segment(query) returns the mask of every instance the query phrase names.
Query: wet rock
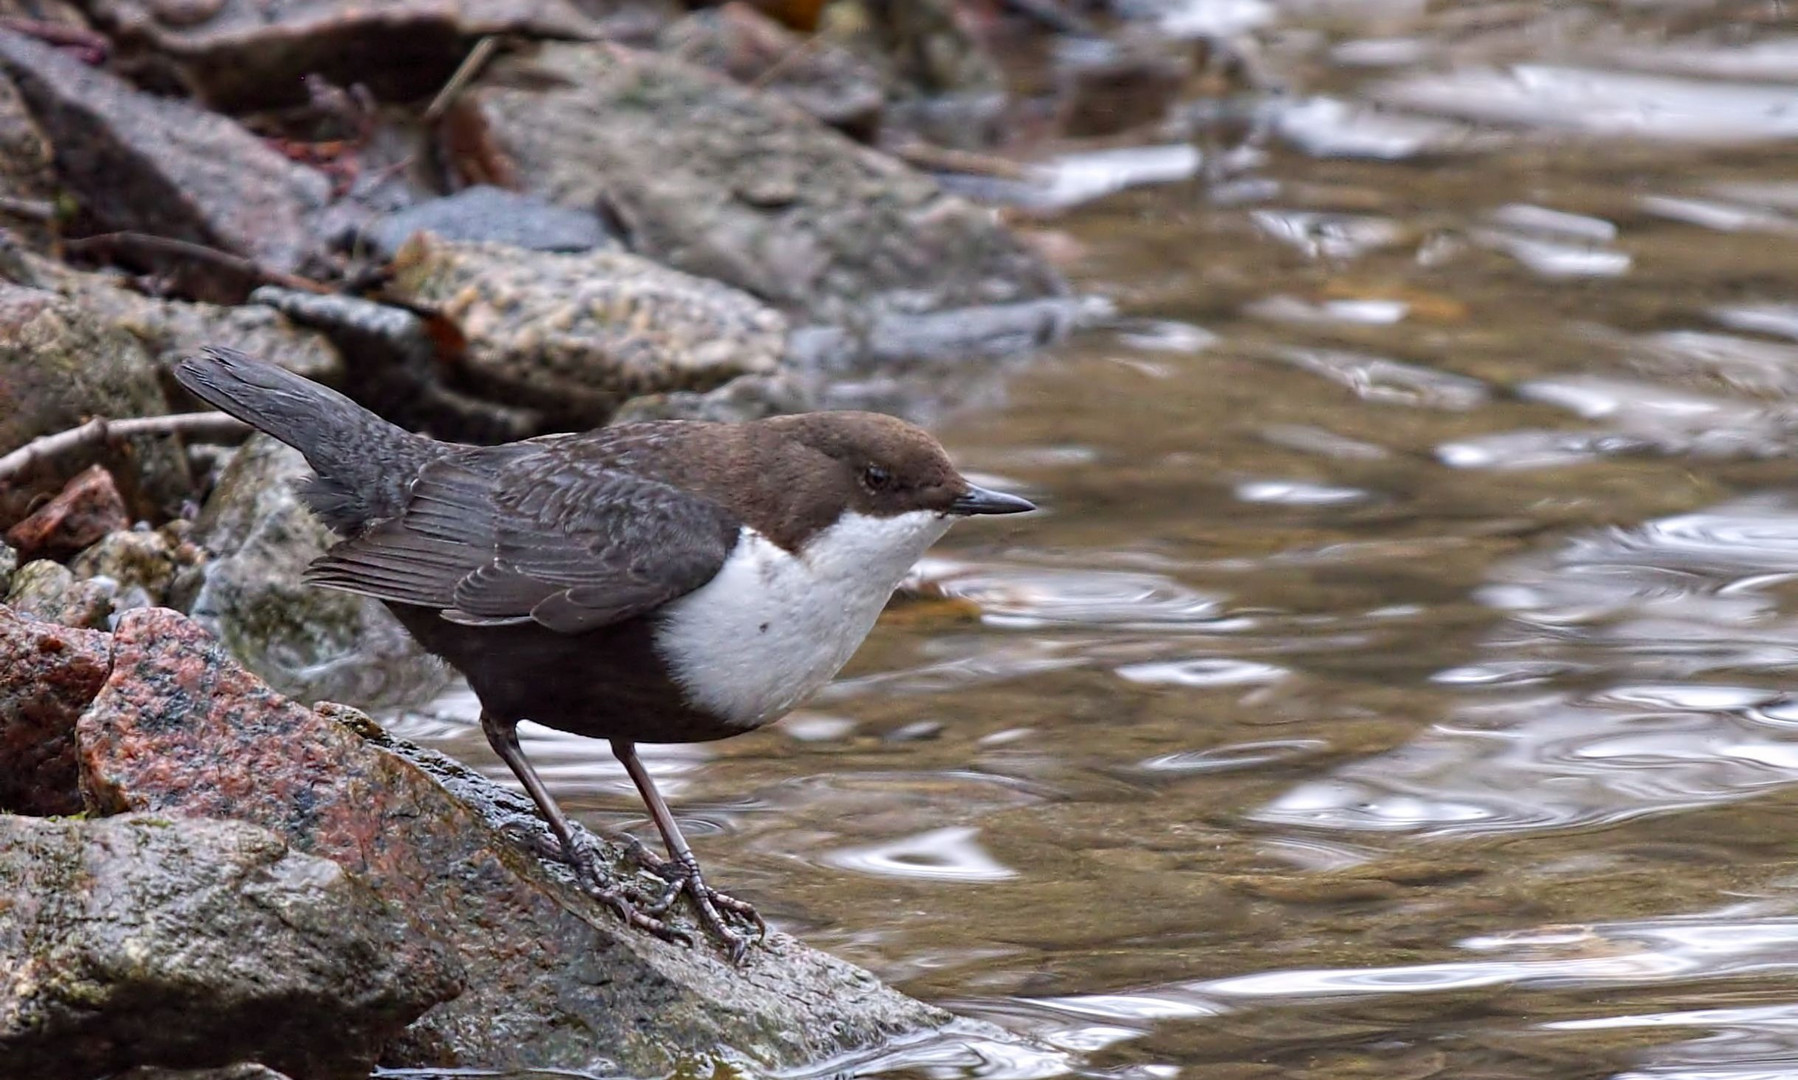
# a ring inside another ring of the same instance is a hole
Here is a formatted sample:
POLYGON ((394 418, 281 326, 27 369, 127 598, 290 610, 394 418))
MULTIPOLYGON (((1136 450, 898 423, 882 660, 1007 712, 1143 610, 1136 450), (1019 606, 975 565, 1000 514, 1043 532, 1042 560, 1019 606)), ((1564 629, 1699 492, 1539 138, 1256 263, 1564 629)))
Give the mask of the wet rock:
POLYGON ((1062 128, 1068 136, 1089 137, 1115 134, 1164 120, 1195 68, 1190 51, 1174 54, 1145 43, 1120 43, 1094 38, 1069 42, 1060 49, 1058 76, 1062 102, 1062 128))
POLYGON ((606 206, 623 225, 634 250, 683 270, 735 285, 805 320, 847 324, 878 308, 916 312, 1061 295, 1066 289, 1056 273, 1020 245, 988 212, 944 194, 935 182, 891 158, 855 143, 772 97, 737 85, 674 58, 600 44, 555 44, 497 62, 480 84, 462 99, 462 124, 482 130, 493 154, 506 162, 523 188, 576 208, 606 206))
POLYGON ((459 340, 461 331, 405 308, 344 294, 325 295, 265 285, 251 294, 254 301, 272 306, 297 323, 321 331, 357 362, 347 367, 342 387, 352 398, 397 424, 442 438, 486 444, 511 441, 545 432, 542 417, 536 411, 503 405, 461 391, 444 381, 446 365, 440 360, 440 335, 459 340))
POLYGON ((323 698, 372 705, 416 700, 445 684, 448 670, 421 650, 378 602, 353 594, 300 584, 302 570, 337 539, 298 500, 294 487, 311 473, 300 454, 262 434, 248 440, 224 473, 195 524, 194 541, 220 557, 207 566, 190 613, 257 674, 283 692, 308 700, 323 698))
POLYGON ((294 270, 313 246, 305 219, 327 201, 331 184, 322 174, 292 163, 232 121, 182 101, 145 94, 115 76, 82 63, 48 45, 0 29, 0 71, 11 76, 56 149, 57 175, 78 195, 85 213, 104 228, 139 231, 208 245, 255 258, 275 270, 294 270))
POLYGON ((238 817, 271 828, 293 849, 333 859, 455 946, 468 976, 464 994, 430 1011, 382 1055, 385 1066, 563 1069, 660 1076, 682 1058, 740 1057, 762 1069, 793 1068, 942 1023, 944 1014, 883 988, 871 976, 777 934, 737 968, 706 947, 688 948, 638 934, 572 886, 565 869, 540 862, 501 829, 524 829, 547 835, 527 801, 436 754, 390 740, 361 714, 331 706, 315 711, 281 699, 233 662, 193 624, 170 611, 127 612, 116 631, 113 674, 79 724, 83 779, 99 810, 238 817))
POLYGON ((362 81, 382 100, 406 100, 428 95, 440 88, 477 38, 490 34, 516 34, 528 38, 592 38, 603 32, 603 25, 581 14, 582 5, 564 0, 387 0, 373 4, 357 0, 292 0, 274 5, 261 0, 93 0, 89 5, 96 22, 125 46, 173 59, 197 94, 219 109, 237 111, 305 102, 304 77, 317 74, 343 86, 362 81))
POLYGON ((158 1067, 141 1067, 117 1074, 109 1080, 290 1080, 286 1075, 255 1063, 243 1063, 212 1069, 189 1070, 185 1069, 166 1069, 158 1067))
POLYGON ((107 324, 129 332, 147 349, 157 367, 164 369, 207 344, 222 344, 245 351, 318 381, 337 385, 344 377, 344 360, 326 336, 298 325, 273 308, 259 304, 223 305, 160 299, 143 295, 114 275, 77 272, 53 261, 15 250, 0 256, 0 278, 62 294, 107 324))
POLYGON ((719 7, 696 12, 670 26, 658 39, 657 48, 701 67, 727 75, 738 83, 759 87, 782 98, 822 122, 863 140, 871 140, 878 128, 887 93, 879 70, 852 52, 823 38, 804 39, 740 0, 734 0, 719 7))
POLYGON ((462 242, 492 242, 530 250, 561 252, 617 249, 620 245, 594 213, 556 205, 539 197, 517 193, 486 185, 476 185, 450 196, 431 200, 382 216, 357 233, 356 239, 378 258, 392 259, 412 235, 423 230, 446 240, 462 242))
POLYGON ((460 969, 422 927, 329 860, 297 853, 265 829, 234 821, 172 820, 162 816, 130 815, 101 820, 61 820, 0 816, 0 887, 11 902, 0 909, 0 1053, 10 1076, 96 1077, 136 1065, 196 1068, 256 1060, 307 1078, 365 1077, 381 1045, 422 1012, 458 992, 460 969))
POLYGON ((49 560, 37 560, 24 564, 13 574, 10 587, 4 599, 5 605, 24 615, 69 627, 105 629, 109 624, 113 609, 114 588, 107 582, 92 580, 78 580, 66 566, 49 560))
POLYGON ((708 390, 742 374, 767 374, 777 370, 785 339, 785 321, 779 314, 734 289, 662 267, 636 255, 604 251, 575 255, 529 252, 496 244, 453 244, 428 235, 416 237, 394 261, 389 293, 403 300, 438 312, 458 326, 468 342, 462 362, 469 382, 480 391, 507 402, 540 410, 552 426, 591 427, 604 423, 625 399, 643 394, 679 390, 708 390))
POLYGON ((130 529, 112 532, 76 556, 70 563, 70 570, 80 579, 105 579, 115 583, 119 591, 114 608, 165 605, 177 574, 184 568, 199 564, 203 553, 192 543, 175 540, 165 530, 130 529), (129 604, 118 602, 128 595, 138 596, 129 604))
POLYGON ((60 493, 8 530, 6 542, 25 558, 65 558, 94 543, 108 533, 127 528, 131 521, 112 475, 102 466, 94 465, 70 480, 60 493))
POLYGON ((996 91, 1003 88, 1004 77, 996 61, 986 49, 963 13, 972 7, 958 0, 841 0, 830 12, 826 31, 855 42, 860 51, 886 65, 897 80, 926 95, 996 91))
POLYGON ((149 298, 109 284, 97 283, 77 294, 90 308, 139 339, 162 370, 205 345, 224 345, 244 351, 318 381, 334 384, 344 380, 344 360, 327 336, 295 324, 280 312, 257 303, 233 306, 149 298))
MULTIPOLYGON (((115 419, 167 413, 168 408, 149 357, 132 337, 52 292, 0 283, 0 453, 20 447, 34 438, 72 428, 97 415, 115 419)), ((106 446, 87 447, 40 461, 30 473, 0 485, 0 522, 12 523, 23 516, 37 496, 57 492, 68 479, 95 462, 105 464, 119 484, 132 517, 154 517, 176 509, 190 488, 185 461, 173 437, 141 436, 106 446)))
POLYGON ((72 815, 82 812, 75 741, 76 720, 99 692, 110 669, 110 637, 100 632, 66 627, 29 617, 0 605, 0 813, 37 816, 72 815))
POLYGON ((57 192, 51 145, 31 115, 22 96, 10 79, 0 74, 0 229, 8 230, 34 246, 43 247, 53 236, 44 212, 54 212, 54 202, 57 192))
POLYGON ((789 373, 772 375, 744 375, 708 392, 680 391, 636 397, 626 402, 613 418, 613 423, 655 419, 692 419, 729 422, 740 422, 805 411, 817 407, 817 394, 809 382, 789 373))

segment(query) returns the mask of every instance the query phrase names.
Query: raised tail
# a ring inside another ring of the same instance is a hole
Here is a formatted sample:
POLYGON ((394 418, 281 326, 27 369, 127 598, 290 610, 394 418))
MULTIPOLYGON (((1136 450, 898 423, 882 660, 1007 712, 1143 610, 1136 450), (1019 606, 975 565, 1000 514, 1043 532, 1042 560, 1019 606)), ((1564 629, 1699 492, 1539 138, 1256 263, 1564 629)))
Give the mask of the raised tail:
POLYGON ((370 522, 396 515, 404 505, 412 479, 425 464, 446 452, 445 445, 405 430, 385 420, 337 392, 277 366, 224 346, 210 346, 174 365, 175 379, 194 395, 300 451, 317 476, 299 492, 303 500, 328 526, 345 535, 359 534, 370 522))

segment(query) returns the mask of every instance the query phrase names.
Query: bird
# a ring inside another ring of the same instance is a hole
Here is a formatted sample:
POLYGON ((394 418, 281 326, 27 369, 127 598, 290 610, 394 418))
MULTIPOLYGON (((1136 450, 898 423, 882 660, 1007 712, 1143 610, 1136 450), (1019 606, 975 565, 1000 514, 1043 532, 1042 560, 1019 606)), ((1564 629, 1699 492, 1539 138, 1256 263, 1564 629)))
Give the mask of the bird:
POLYGON ((172 375, 190 393, 301 452, 313 473, 297 490, 302 503, 341 538, 308 566, 303 582, 379 599, 418 642, 462 674, 480 702, 483 734, 529 795, 584 889, 616 910, 623 921, 667 939, 692 941, 666 915, 683 896, 702 927, 739 961, 768 928, 753 906, 712 888, 637 751, 638 743, 701 743, 751 732, 785 715, 829 681, 860 646, 895 589, 924 551, 961 517, 1027 513, 1033 502, 969 482, 930 433, 892 416, 858 411, 805 412, 743 422, 654 419, 494 445, 449 443, 399 427, 328 387, 231 348, 210 345, 176 363, 172 375), (668 853, 665 859, 626 835, 632 860, 664 885, 658 895, 608 881, 521 750, 516 727, 523 720, 608 742, 645 804, 668 853))

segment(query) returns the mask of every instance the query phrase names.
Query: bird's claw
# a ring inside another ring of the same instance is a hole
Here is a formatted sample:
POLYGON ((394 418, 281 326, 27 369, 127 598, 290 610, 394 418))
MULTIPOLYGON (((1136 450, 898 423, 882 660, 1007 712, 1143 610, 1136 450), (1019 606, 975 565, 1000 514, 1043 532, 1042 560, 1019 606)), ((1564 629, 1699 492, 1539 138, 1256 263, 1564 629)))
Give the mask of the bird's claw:
POLYGON ((590 844, 578 836, 572 848, 534 829, 517 829, 514 834, 527 848, 540 857, 560 862, 572 870, 582 891, 613 909, 626 924, 668 942, 693 947, 693 936, 658 917, 667 911, 666 906, 658 907, 659 900, 628 884, 609 884, 599 870, 599 856, 590 844))
POLYGON ((765 939, 768 929, 765 921, 752 905, 714 889, 705 881, 695 860, 661 859, 635 838, 629 838, 629 854, 639 867, 666 884, 661 896, 641 909, 644 916, 655 917, 667 913, 683 894, 689 898, 703 926, 728 947, 732 963, 741 963, 746 956, 749 946, 765 939), (725 911, 751 926, 753 933, 744 933, 731 928, 724 916, 725 911))

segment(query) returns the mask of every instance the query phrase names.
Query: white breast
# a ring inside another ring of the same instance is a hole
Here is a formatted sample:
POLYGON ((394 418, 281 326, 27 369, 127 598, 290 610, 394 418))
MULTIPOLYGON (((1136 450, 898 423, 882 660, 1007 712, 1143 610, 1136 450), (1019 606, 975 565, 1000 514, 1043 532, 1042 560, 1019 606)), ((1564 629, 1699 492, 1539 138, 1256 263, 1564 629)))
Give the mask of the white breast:
POLYGON ((889 518, 846 514, 806 545, 801 555, 790 554, 747 526, 721 572, 702 588, 666 606, 655 643, 693 703, 748 729, 779 717, 826 683, 848 660, 868 634, 895 587, 918 557, 949 528, 952 520, 932 512, 920 511, 889 518))

